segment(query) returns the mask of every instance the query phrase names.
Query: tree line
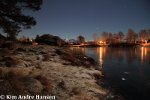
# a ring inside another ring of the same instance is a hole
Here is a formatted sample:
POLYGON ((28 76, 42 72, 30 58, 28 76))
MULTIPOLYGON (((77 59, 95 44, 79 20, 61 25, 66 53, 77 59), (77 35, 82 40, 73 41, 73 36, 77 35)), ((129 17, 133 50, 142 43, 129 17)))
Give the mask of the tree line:
MULTIPOLYGON (((36 21, 35 21, 34 17, 27 15, 25 15, 24 11, 29 10, 33 11, 37 11, 40 10, 41 6, 43 2, 43 0, 0 0, 0 31, 7 34, 7 37, 14 40, 18 34, 22 29, 28 29, 35 25, 36 25, 36 21)), ((150 29, 146 30, 147 29, 142 29, 140 32, 136 33, 133 29, 129 28, 127 33, 125 36, 125 33, 121 32, 121 31, 117 33, 112 34, 111 32, 103 32, 101 35, 101 37, 98 37, 96 33, 93 34, 93 37, 95 41, 99 41, 100 40, 104 41, 108 43, 121 43, 125 41, 128 43, 134 43, 138 41, 144 42, 146 40, 150 39, 150 29)), ((85 38, 84 37, 80 35, 77 40, 81 43, 83 43, 85 42, 85 38)), ((0 37, 3 37, 2 34, 0 37)))
POLYGON ((124 42, 129 43, 144 42, 149 40, 150 38, 150 29, 147 30, 145 29, 140 30, 140 32, 136 33, 133 29, 129 28, 125 36, 125 33, 121 32, 121 31, 117 33, 114 33, 114 34, 110 32, 103 32, 99 38, 95 32, 93 35, 94 41, 101 41, 99 40, 104 41, 110 44, 115 43, 122 43, 124 42))

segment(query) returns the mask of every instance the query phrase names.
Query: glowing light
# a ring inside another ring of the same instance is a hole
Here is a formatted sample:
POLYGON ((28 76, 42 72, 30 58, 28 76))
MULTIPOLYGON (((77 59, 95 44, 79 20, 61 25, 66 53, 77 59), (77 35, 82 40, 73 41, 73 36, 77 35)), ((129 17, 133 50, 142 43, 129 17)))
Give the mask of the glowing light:
POLYGON ((106 44, 106 42, 104 41, 99 41, 100 44, 106 44))
POLYGON ((143 64, 144 55, 144 51, 142 46, 141 48, 141 61, 143 64))
POLYGON ((147 48, 143 47, 141 47, 141 62, 143 63, 144 60, 147 55, 147 48))
POLYGON ((101 46, 100 48, 100 49, 99 53, 100 51, 99 56, 100 57, 99 60, 101 66, 103 63, 103 50, 101 46))

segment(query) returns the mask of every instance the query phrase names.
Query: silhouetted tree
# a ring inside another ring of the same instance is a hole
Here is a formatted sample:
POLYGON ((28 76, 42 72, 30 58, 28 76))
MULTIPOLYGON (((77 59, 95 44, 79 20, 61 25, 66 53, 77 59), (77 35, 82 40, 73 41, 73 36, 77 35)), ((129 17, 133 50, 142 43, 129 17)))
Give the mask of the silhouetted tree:
POLYGON ((107 41, 110 45, 113 41, 113 36, 111 32, 108 33, 108 39, 107 41))
POLYGON ((102 40, 106 42, 106 40, 107 40, 109 36, 108 32, 103 32, 102 35, 102 40))
POLYGON ((80 43, 84 43, 85 42, 85 38, 84 37, 80 35, 80 36, 77 37, 77 39, 79 42, 80 43))
POLYGON ((142 40, 148 40, 149 36, 148 31, 144 29, 140 31, 139 34, 139 38, 142 40))
POLYGON ((123 42, 124 37, 124 33, 120 31, 119 33, 118 31, 118 34, 119 42, 123 42))
POLYGON ((116 32, 114 35, 113 33, 113 43, 118 43, 119 41, 119 36, 116 32))
POLYGON ((93 33, 93 38, 96 43, 98 40, 98 38, 97 33, 93 33))
POLYGON ((37 39, 41 36, 38 35, 36 35, 36 39, 37 39))
POLYGON ((148 34, 148 38, 150 39, 150 29, 147 30, 148 34))
POLYGON ((30 16, 24 14, 23 11, 26 10, 37 11, 39 10, 42 3, 42 0, 0 0, 0 28, 4 31, 2 32, 7 33, 9 38, 11 39, 15 39, 16 35, 24 28, 25 29, 32 28, 30 27, 36 25, 36 22, 34 18, 30 16))
POLYGON ((135 42, 137 38, 137 34, 130 28, 129 27, 127 34, 127 42, 130 43, 135 43, 135 42))

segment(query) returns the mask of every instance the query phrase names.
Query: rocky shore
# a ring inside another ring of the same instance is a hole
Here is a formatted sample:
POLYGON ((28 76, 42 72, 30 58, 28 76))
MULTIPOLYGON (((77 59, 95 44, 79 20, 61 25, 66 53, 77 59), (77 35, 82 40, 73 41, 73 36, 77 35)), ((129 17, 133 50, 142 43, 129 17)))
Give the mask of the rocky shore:
POLYGON ((44 45, 39 45, 35 46, 29 45, 25 45, 21 46, 21 45, 14 48, 0 48, 0 94, 3 95, 27 95, 31 96, 35 95, 48 96, 55 96, 57 100, 106 100, 110 99, 109 96, 110 90, 106 89, 99 85, 101 83, 101 79, 103 76, 102 71, 101 73, 100 68, 92 58, 87 57, 87 56, 76 53, 67 48, 44 45))

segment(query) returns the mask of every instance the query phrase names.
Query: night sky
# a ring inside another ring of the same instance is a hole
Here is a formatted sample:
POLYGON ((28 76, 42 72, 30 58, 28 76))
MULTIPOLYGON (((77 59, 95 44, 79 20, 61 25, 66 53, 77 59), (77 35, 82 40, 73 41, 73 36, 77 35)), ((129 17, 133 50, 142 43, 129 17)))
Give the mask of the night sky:
POLYGON ((127 33, 128 28, 132 28, 135 32, 139 32, 142 29, 149 29, 150 27, 150 0, 42 0, 44 1, 40 11, 36 12, 26 12, 26 13, 35 17, 37 21, 37 25, 33 27, 31 28, 33 29, 23 30, 20 35, 21 36, 25 35, 23 36, 35 37, 38 33, 39 35, 44 34, 50 34, 59 36, 64 39, 66 38, 69 39, 75 38, 79 35, 83 35, 86 39, 87 40, 92 40, 93 38, 93 33, 97 33, 100 37, 100 34, 105 31, 115 33, 121 31, 125 33, 127 33))

